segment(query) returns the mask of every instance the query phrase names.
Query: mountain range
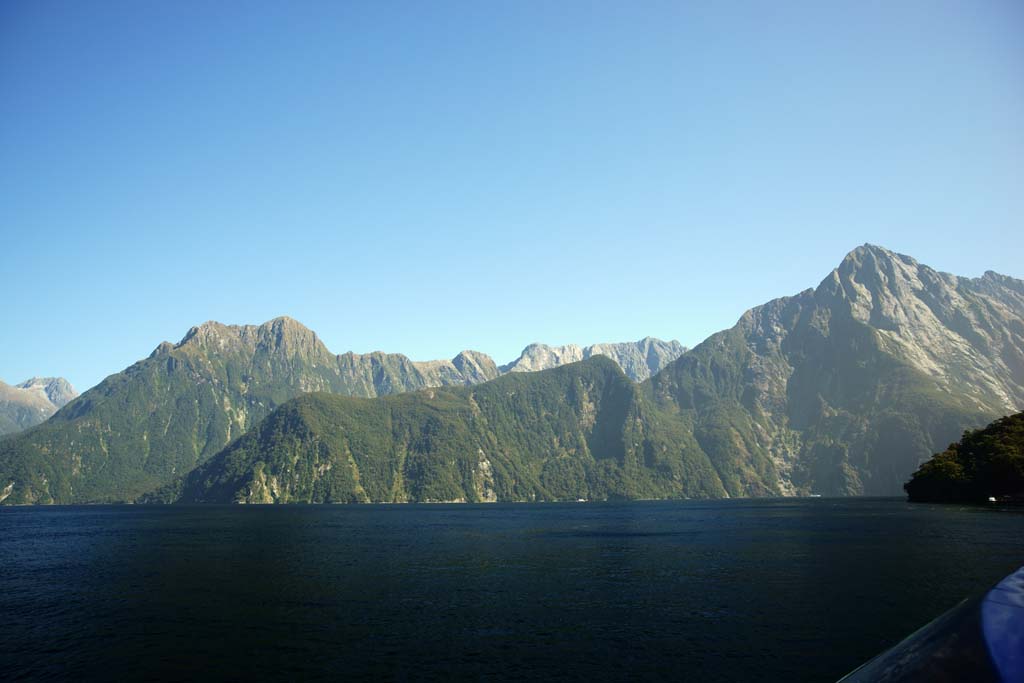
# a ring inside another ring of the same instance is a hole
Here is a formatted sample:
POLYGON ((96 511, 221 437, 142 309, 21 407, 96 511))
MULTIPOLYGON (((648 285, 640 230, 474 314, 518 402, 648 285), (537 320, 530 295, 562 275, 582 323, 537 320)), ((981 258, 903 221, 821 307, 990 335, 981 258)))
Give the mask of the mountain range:
POLYGON ((414 362, 399 354, 331 355, 313 332, 286 317, 258 326, 203 325, 83 394, 43 424, 0 441, 0 500, 11 504, 129 500, 223 502, 497 500, 552 500, 790 495, 896 495, 916 466, 964 432, 1018 409, 1024 401, 1024 282, 991 272, 974 279, 945 274, 877 246, 865 245, 852 251, 817 287, 749 310, 737 323, 686 352, 678 343, 646 339, 633 344, 553 347, 531 344, 515 362, 499 367, 487 356, 467 350, 450 361, 414 362))
MULTIPOLYGON (((147 358, 105 379, 42 425, 0 443, 0 501, 40 503, 129 500, 192 469, 249 429, 276 407, 301 394, 317 391, 357 397, 373 397, 449 385, 472 385, 499 377, 500 371, 490 356, 466 350, 451 360, 416 362, 399 353, 332 354, 314 332, 288 317, 281 317, 260 325, 229 326, 212 321, 190 329, 179 343, 162 342, 147 358)), ((663 366, 683 352, 677 342, 671 344, 647 339, 635 343, 605 345, 628 361, 643 351, 645 362, 663 366)))
POLYGON ((974 279, 940 273, 907 257, 870 244, 855 249, 816 288, 766 303, 745 313, 732 329, 715 334, 650 380, 655 398, 689 424, 702 447, 722 469, 735 475, 726 486, 731 495, 818 493, 829 495, 896 495, 917 465, 970 427, 977 427, 1024 405, 1024 282, 990 272, 974 279))
POLYGON ((48 378, 35 377, 13 386, 0 382, 0 435, 14 433, 43 422, 78 395, 70 383, 63 378, 48 378))

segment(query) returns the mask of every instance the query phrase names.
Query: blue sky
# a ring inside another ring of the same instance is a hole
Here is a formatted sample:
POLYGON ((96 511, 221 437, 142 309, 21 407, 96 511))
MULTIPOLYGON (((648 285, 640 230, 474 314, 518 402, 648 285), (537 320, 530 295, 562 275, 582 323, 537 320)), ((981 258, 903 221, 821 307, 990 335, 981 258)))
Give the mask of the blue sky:
POLYGON ((1013 0, 858 2, 295 2, 7 2, 0 4, 0 257, 6 289, 0 333, 0 379, 11 383, 35 375, 64 375, 83 390, 204 320, 254 324, 285 313, 315 329, 334 352, 400 351, 416 359, 447 357, 471 347, 507 362, 529 341, 590 343, 658 336, 693 345, 761 302, 815 285, 858 243, 879 243, 943 270, 974 277, 988 269, 1024 277, 1024 4, 1013 0))

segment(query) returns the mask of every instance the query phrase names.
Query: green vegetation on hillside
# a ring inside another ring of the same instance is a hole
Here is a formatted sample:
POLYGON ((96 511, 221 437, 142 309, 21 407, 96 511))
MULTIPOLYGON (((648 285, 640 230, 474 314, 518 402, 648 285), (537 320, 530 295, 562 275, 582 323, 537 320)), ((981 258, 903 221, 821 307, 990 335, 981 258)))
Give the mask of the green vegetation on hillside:
POLYGON ((260 326, 228 326, 210 322, 192 329, 178 345, 162 343, 151 356, 110 377, 63 408, 45 423, 0 442, 0 503, 76 503, 129 501, 186 473, 223 448, 281 404, 307 391, 323 391, 362 396, 419 389, 433 383, 465 383, 454 364, 433 363, 424 369, 400 354, 332 355, 313 332, 292 319, 279 318, 260 326))
MULTIPOLYGON (((501 377, 491 358, 468 351, 449 361, 415 363, 400 354, 331 355, 313 332, 284 317, 259 326, 202 325, 71 402, 46 423, 0 442, 0 503, 72 503, 132 500, 159 488, 149 499, 280 501, 510 500, 783 495, 894 495, 921 461, 964 432, 1024 406, 1024 282, 990 273, 973 280, 937 272, 907 257, 867 244, 852 251, 816 288, 751 309, 730 329, 714 335, 637 386, 602 355, 578 366, 501 377), (379 397, 421 391, 384 400, 360 401, 345 396, 379 397)), ((585 348, 533 345, 520 360, 520 369, 545 367, 588 352, 585 348)), ((644 339, 616 356, 652 370, 668 357, 644 339)))
POLYGON ((504 501, 716 497, 727 494, 716 471, 687 431, 655 409, 613 361, 600 357, 538 373, 511 374, 476 387, 436 389, 369 400, 323 394, 308 394, 285 404, 239 440, 182 479, 143 499, 149 501, 224 502, 301 502, 504 501))
POLYGON ((904 487, 911 502, 983 502, 991 498, 1010 497, 1016 499, 1024 498, 1024 412, 997 420, 983 429, 965 432, 961 440, 935 455, 918 469, 904 487))

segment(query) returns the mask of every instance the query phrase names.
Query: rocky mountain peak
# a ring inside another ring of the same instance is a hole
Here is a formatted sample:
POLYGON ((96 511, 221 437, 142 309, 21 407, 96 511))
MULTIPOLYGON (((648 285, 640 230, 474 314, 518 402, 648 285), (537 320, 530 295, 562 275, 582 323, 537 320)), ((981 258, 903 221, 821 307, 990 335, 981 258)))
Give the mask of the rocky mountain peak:
POLYGON ((67 380, 61 377, 34 377, 16 386, 22 389, 39 391, 43 393, 52 404, 58 408, 62 407, 79 395, 74 388, 67 380))
POLYGON ((259 326, 257 332, 260 342, 274 350, 286 353, 290 355, 294 353, 327 353, 326 349, 315 332, 293 319, 286 316, 282 316, 273 319, 259 326))
POLYGON ((895 331, 908 329, 928 322, 934 317, 933 310, 935 306, 947 306, 956 295, 959 278, 933 270, 911 258, 874 245, 866 244, 850 252, 837 267, 821 283, 814 293, 818 304, 835 310, 848 312, 854 319, 882 330, 895 331))
MULTIPOLYGON (((276 355, 292 356, 296 354, 328 354, 327 350, 314 332, 292 318, 282 316, 258 325, 228 325, 212 320, 191 328, 182 340, 174 348, 195 346, 207 352, 227 352, 243 350, 250 352, 259 350, 276 355)), ((165 348, 162 344, 153 354, 157 355, 165 348)))
POLYGON ((869 243, 865 243, 856 247, 852 250, 843 258, 842 263, 862 263, 866 260, 875 259, 885 260, 898 259, 916 262, 912 257, 896 253, 882 246, 869 243))
POLYGON ((852 251, 823 281, 814 292, 814 319, 818 328, 825 331, 839 319, 850 320, 872 328, 884 352, 911 366, 949 390, 955 390, 991 407, 993 397, 1002 409, 1013 409, 1024 395, 1020 387, 1024 364, 1018 353, 1021 335, 1013 330, 1024 323, 1024 282, 992 273, 976 279, 964 278, 937 271, 911 258, 874 245, 864 245, 852 251))
POLYGON ((500 368, 502 372, 531 372, 555 367, 585 359, 583 349, 574 343, 562 346, 551 346, 539 343, 532 343, 524 348, 519 358, 500 368))
POLYGON ((529 372, 547 369, 591 358, 595 356, 606 356, 618 364, 628 377, 635 381, 644 381, 683 354, 687 349, 675 340, 668 342, 652 337, 646 337, 636 342, 604 343, 583 347, 573 344, 561 346, 552 346, 536 343, 528 345, 517 359, 501 367, 501 372, 529 372))
POLYGON ((173 350, 174 350, 175 346, 174 344, 168 341, 164 341, 159 344, 150 354, 149 358, 153 358, 168 353, 173 350))
POLYGON ((210 320, 196 326, 191 327, 176 346, 178 348, 191 344, 204 345, 222 339, 230 329, 230 327, 216 321, 210 320))
POLYGON ((480 352, 465 349, 452 359, 452 363, 457 370, 465 376, 479 382, 495 378, 500 374, 493 359, 489 356, 480 352))
POLYGON ((865 244, 849 252, 838 266, 825 279, 822 284, 837 280, 843 284, 856 283, 862 287, 873 289, 903 282, 910 278, 921 267, 913 258, 890 251, 880 246, 865 244))
POLYGON ((1024 281, 992 271, 986 271, 982 277, 970 281, 977 290, 995 299, 1012 310, 1019 310, 1024 304, 1024 281))
POLYGON ((18 432, 43 422, 58 410, 78 396, 71 384, 63 378, 45 377, 35 377, 13 386, 0 382, 0 435, 18 432))

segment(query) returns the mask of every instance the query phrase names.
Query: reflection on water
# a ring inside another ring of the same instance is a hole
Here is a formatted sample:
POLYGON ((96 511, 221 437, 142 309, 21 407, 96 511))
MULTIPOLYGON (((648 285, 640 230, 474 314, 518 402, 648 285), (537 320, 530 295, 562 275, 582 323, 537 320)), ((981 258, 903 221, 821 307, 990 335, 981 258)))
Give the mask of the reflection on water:
POLYGON ((941 506, 911 506, 899 500, 800 500, 472 506, 160 507, 0 509, 0 615, 0 657, 10 675, 101 678, 244 678, 323 677, 426 678, 556 675, 565 678, 687 677, 692 680, 834 680, 973 592, 981 591, 1024 562, 1023 518, 1017 513, 941 506))

